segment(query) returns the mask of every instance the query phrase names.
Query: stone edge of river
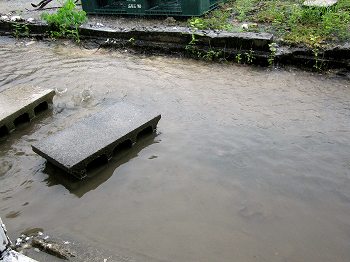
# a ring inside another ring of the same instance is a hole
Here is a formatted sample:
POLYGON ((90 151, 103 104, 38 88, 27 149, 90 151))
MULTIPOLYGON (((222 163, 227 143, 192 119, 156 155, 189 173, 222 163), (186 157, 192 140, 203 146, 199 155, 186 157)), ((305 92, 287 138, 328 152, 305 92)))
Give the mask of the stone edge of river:
MULTIPOLYGON (((269 46, 275 41, 273 35, 269 33, 260 33, 244 32, 234 33, 208 30, 192 31, 185 27, 169 28, 148 28, 114 29, 106 27, 102 27, 97 28, 91 25, 84 25, 79 28, 81 39, 85 41, 92 41, 103 47, 111 47, 132 49, 138 52, 152 54, 182 55, 197 58, 215 58, 224 59, 228 61, 237 61, 237 57, 240 57, 242 63, 266 66, 272 61, 276 65, 292 65, 304 68, 313 68, 317 65, 322 69, 340 68, 350 70, 350 43, 340 44, 317 50, 317 57, 314 49, 306 47, 293 47, 278 42, 276 51, 272 53, 269 46), (195 36, 195 43, 190 44, 193 36, 195 36), (222 55, 215 57, 215 55, 219 53, 222 55), (211 53, 211 57, 205 55, 211 53)), ((30 23, 23 21, 0 21, 0 35, 13 35, 18 25, 27 28, 26 36, 40 38, 44 38, 48 37, 49 26, 47 24, 38 22, 30 23)))

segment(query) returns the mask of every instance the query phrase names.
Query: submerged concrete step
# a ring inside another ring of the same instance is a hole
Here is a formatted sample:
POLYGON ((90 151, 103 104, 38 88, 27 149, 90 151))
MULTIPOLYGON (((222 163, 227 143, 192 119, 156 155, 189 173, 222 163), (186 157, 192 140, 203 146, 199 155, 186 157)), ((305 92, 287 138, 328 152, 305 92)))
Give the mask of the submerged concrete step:
POLYGON ((38 88, 40 87, 26 86, 20 86, 7 89, 1 92, 0 93, 0 137, 7 135, 19 125, 25 122, 30 122, 33 117, 43 111, 47 109, 52 102, 55 93, 53 90, 38 88))
POLYGON ((52 135, 46 139, 32 146, 33 151, 43 157, 56 166, 80 179, 85 177, 88 169, 94 165, 102 162, 106 162, 121 148, 126 145, 130 146, 137 141, 138 138, 148 132, 154 132, 161 117, 161 115, 148 108, 140 107, 128 103, 122 102, 105 109, 78 122, 66 129, 58 132, 52 135))

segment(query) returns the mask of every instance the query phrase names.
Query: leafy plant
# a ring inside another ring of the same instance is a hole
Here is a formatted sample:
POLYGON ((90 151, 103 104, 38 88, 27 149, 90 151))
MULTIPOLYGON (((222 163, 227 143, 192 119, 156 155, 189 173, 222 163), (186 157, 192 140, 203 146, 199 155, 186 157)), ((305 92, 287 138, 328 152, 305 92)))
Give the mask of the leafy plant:
POLYGON ((132 45, 132 46, 135 45, 136 40, 134 39, 136 38, 132 37, 128 40, 128 43, 132 45))
POLYGON ((194 17, 189 20, 190 27, 194 29, 206 29, 207 25, 206 21, 202 18, 194 17))
POLYGON ((243 53, 245 54, 245 56, 247 64, 252 64, 255 59, 254 52, 252 49, 248 52, 243 53))
POLYGON ((75 4, 73 0, 66 0, 62 7, 58 9, 57 13, 51 14, 47 13, 43 13, 41 17, 48 23, 51 29, 50 34, 53 38, 66 37, 72 37, 78 42, 80 42, 80 38, 78 29, 80 25, 84 23, 87 19, 86 13, 83 11, 78 11, 75 4))
POLYGON ((276 43, 273 43, 269 44, 269 46, 270 54, 268 58, 268 62, 270 66, 274 64, 274 62, 277 50, 277 45, 276 43))
POLYGON ((241 53, 238 53, 235 57, 236 62, 239 64, 240 64, 242 60, 242 56, 241 53))
POLYGON ((196 34, 192 34, 191 37, 191 41, 186 45, 185 49, 190 56, 195 58, 198 59, 203 59, 207 61, 211 61, 216 59, 223 58, 225 61, 225 56, 224 58, 225 53, 224 50, 215 50, 211 48, 207 51, 202 50, 198 48, 196 44, 197 44, 198 40, 196 36, 196 34))
POLYGON ((29 26, 28 28, 27 24, 15 23, 13 25, 14 31, 13 33, 16 38, 23 37, 28 37, 29 35, 29 26))
POLYGON ((200 56, 200 53, 196 45, 197 41, 198 41, 195 34, 192 34, 191 37, 191 41, 186 45, 185 50, 192 56, 196 57, 200 56))
POLYGON ((201 58, 207 61, 211 61, 215 59, 217 59, 221 57, 222 57, 224 52, 221 50, 218 51, 210 49, 210 50, 202 54, 201 58))
POLYGON ((323 65, 319 60, 319 50, 321 45, 321 41, 319 36, 315 36, 311 35, 310 37, 310 41, 312 49, 312 51, 314 55, 315 59, 315 63, 313 67, 318 71, 321 71, 323 66, 323 65))

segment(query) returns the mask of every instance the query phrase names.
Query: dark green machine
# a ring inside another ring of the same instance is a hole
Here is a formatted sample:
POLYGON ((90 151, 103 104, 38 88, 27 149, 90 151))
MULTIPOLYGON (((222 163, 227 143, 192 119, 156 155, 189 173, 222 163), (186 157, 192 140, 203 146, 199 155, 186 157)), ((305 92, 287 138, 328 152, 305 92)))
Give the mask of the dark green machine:
POLYGON ((199 16, 204 14, 204 13, 213 9, 221 2, 225 2, 225 0, 82 0, 83 10, 89 14, 112 14, 139 15, 146 16, 151 15, 158 16, 162 15, 173 16, 199 16))

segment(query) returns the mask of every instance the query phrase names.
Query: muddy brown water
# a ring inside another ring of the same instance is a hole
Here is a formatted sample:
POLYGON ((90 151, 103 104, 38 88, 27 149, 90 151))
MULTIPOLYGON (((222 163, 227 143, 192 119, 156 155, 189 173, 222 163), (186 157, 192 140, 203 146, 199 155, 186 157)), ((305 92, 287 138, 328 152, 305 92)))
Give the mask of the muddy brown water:
POLYGON ((0 38, 0 89, 21 85, 36 85, 61 91, 55 98, 52 112, 45 113, 29 125, 22 126, 0 143, 0 213, 13 238, 29 228, 40 228, 52 234, 62 234, 75 241, 84 241, 97 249, 101 247, 125 261, 316 261, 350 261, 350 82, 345 79, 295 70, 272 70, 233 65, 213 64, 182 59, 159 57, 144 57, 108 50, 86 50, 65 42, 41 43, 17 42, 7 38, 0 38), (66 181, 55 168, 45 165, 45 160, 31 151, 30 144, 68 126, 82 117, 122 100, 138 104, 149 104, 163 112, 156 135, 147 137, 120 159, 115 159, 96 176, 81 183, 66 181), (84 100, 81 93, 92 93, 91 99, 84 100))

